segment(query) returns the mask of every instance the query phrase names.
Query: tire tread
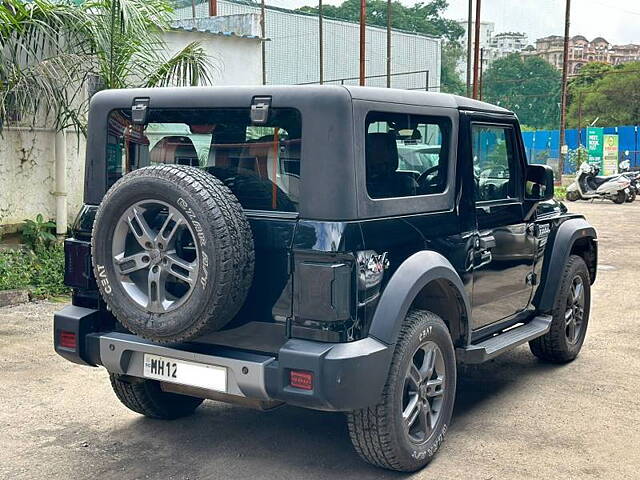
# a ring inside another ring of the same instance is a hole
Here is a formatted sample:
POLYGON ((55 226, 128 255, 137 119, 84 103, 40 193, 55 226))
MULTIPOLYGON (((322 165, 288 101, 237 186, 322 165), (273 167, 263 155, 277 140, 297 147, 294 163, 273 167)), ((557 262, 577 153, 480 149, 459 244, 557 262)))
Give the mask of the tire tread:
MULTIPOLYGON (((416 465, 407 463, 397 455, 394 448, 393 429, 392 424, 394 420, 387 407, 393 400, 392 382, 399 369, 410 339, 416 334, 425 320, 440 323, 446 329, 444 322, 436 315, 428 311, 420 310, 411 310, 402 324, 397 341, 388 377, 383 390, 382 397, 376 405, 347 413, 347 423, 350 436, 354 447, 357 452, 365 461, 382 468, 399 471, 416 471, 416 465)), ((427 458, 426 463, 432 458, 427 458)))

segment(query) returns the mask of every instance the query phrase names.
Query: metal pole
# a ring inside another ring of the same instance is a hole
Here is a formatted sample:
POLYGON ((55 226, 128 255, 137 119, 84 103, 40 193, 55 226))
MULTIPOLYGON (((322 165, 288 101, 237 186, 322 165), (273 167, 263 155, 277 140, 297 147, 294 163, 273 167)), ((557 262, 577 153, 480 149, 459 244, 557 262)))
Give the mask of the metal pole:
POLYGON ((196 9, 195 0, 193 0, 191 1, 192 13, 192 19, 195 19, 196 17, 196 9))
POLYGON ((578 104, 578 144, 579 148, 582 144, 581 127, 582 129, 582 107, 583 91, 579 91, 578 104))
POLYGON ((365 83, 365 60, 366 50, 365 46, 366 36, 366 0, 360 0, 360 34, 359 57, 359 85, 364 87, 365 83))
POLYGON ((430 77, 428 69, 425 73, 426 80, 425 81, 426 90, 428 93, 429 89, 429 81, 430 77))
POLYGON ((467 60, 466 83, 466 91, 467 97, 471 97, 471 79, 472 45, 472 38, 473 16, 473 0, 469 0, 468 18, 467 27, 467 60))
POLYGON ((323 39, 323 5, 322 0, 319 0, 319 61, 319 83, 323 85, 324 79, 324 62, 323 39))
POLYGON ((262 41, 261 45, 262 67, 262 84, 265 85, 266 83, 266 44, 265 39, 266 35, 265 24, 265 0, 261 0, 261 13, 260 22, 262 41))
POLYGON ((483 77, 484 55, 484 47, 482 47, 480 53, 480 64, 479 69, 480 67, 479 80, 479 100, 482 100, 483 96, 483 77))
POLYGON ((392 4, 392 0, 387 0, 387 55, 386 62, 387 84, 387 88, 391 88, 391 37, 392 39, 391 30, 391 26, 392 4))
POLYGON ((566 0, 565 25, 564 39, 563 60, 562 80, 561 91, 561 111, 559 139, 560 146, 559 163, 559 180, 561 183, 564 164, 564 156, 562 153, 562 149, 565 142, 566 115, 567 101, 568 56, 569 50, 570 17, 571 0, 566 0))
POLYGON ((478 96, 479 78, 478 79, 479 71, 479 59, 480 37, 480 30, 481 8, 481 0, 476 0, 475 30, 474 60, 473 61, 473 98, 477 100, 478 96))
MULTIPOLYGON (((217 0, 209 0, 209 15, 210 17, 215 16, 217 16, 217 0)), ((194 8, 194 18, 195 16, 195 6, 194 8)))

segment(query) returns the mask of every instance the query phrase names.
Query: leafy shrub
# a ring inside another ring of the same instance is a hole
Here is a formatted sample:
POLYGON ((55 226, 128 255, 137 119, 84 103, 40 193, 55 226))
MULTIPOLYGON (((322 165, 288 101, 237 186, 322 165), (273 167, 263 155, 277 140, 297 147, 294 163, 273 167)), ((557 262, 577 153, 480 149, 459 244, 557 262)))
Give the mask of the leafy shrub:
POLYGON ((57 225, 51 221, 44 221, 44 216, 38 213, 35 220, 25 219, 25 223, 22 230, 22 237, 25 243, 34 251, 40 249, 49 247, 56 239, 55 235, 52 232, 57 225))
POLYGON ((30 252, 14 250, 0 251, 0 290, 4 290, 20 288, 24 288, 30 286, 32 277, 33 265, 35 255, 30 252))
POLYGON ((54 242, 47 247, 38 247, 35 252, 27 250, 11 250, 0 252, 0 290, 28 288, 34 296, 55 296, 69 294, 69 289, 63 284, 64 270, 64 250, 62 244, 54 242))
POLYGON ((33 294, 39 296, 50 296, 63 295, 69 293, 69 288, 64 285, 64 249, 62 244, 56 243, 50 247, 38 250, 36 254, 36 260, 32 278, 33 294))
POLYGON ((554 197, 558 200, 565 200, 566 198, 566 187, 562 186, 556 186, 554 189, 554 197))

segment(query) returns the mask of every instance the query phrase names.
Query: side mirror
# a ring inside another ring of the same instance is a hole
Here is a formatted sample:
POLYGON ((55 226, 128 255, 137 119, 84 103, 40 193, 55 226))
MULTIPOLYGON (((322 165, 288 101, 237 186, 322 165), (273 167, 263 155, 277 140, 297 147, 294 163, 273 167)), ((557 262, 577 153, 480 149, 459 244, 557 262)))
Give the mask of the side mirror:
POLYGON ((546 165, 527 165, 526 169, 525 200, 537 202, 553 199, 554 195, 554 174, 552 168, 546 165))

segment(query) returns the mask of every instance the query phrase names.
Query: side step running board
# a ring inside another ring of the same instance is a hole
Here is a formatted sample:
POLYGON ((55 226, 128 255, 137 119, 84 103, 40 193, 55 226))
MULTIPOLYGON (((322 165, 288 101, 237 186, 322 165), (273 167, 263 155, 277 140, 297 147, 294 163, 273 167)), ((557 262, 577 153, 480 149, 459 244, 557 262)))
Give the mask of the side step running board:
POLYGON ((485 362, 492 359, 505 352, 545 334, 549 331, 551 324, 553 318, 549 315, 543 315, 535 317, 527 323, 510 329, 478 343, 469 345, 464 348, 456 348, 456 355, 459 362, 470 364, 476 364, 485 362))

